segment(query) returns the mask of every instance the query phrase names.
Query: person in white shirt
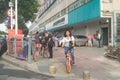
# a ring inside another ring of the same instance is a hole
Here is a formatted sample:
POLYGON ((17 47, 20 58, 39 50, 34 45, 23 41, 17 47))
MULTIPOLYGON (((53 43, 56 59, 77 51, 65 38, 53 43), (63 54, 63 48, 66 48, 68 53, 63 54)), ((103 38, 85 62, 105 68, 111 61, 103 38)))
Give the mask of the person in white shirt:
POLYGON ((67 31, 69 30, 65 31, 63 40, 61 41, 63 42, 62 47, 64 47, 65 55, 68 51, 68 49, 71 54, 73 62, 73 64, 75 64, 74 55, 74 38, 71 33, 71 31, 67 31))

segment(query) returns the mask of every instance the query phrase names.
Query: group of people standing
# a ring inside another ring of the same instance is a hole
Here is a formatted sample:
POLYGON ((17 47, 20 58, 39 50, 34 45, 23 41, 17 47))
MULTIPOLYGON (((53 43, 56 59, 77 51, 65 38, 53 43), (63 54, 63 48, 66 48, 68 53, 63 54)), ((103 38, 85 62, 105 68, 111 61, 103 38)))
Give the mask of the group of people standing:
POLYGON ((54 43, 52 38, 52 34, 48 32, 44 32, 43 35, 39 35, 38 31, 37 33, 36 31, 35 38, 35 47, 40 48, 41 49, 41 53, 44 49, 45 48, 47 47, 49 55, 49 58, 53 58, 53 47, 54 43))
MULTIPOLYGON (((49 58, 53 58, 53 47, 56 43, 57 44, 58 39, 57 38, 53 40, 53 38, 52 34, 51 34, 48 32, 44 32, 42 36, 40 36, 38 32, 35 34, 35 41, 36 47, 37 47, 41 48, 41 52, 43 48, 47 47, 48 48, 49 58)), ((73 61, 73 65, 75 63, 74 50, 74 45, 75 41, 74 36, 73 37, 71 31, 67 30, 66 32, 65 30, 64 36, 62 42, 62 46, 64 49, 65 56, 68 51, 72 54, 71 55, 73 61)), ((98 41, 99 45, 100 48, 100 44, 101 36, 99 33, 97 33, 92 36, 94 37, 90 36, 88 36, 88 46, 93 46, 93 39, 94 38, 98 41)))
MULTIPOLYGON (((48 32, 44 32, 43 36, 39 36, 39 35, 38 31, 35 35, 35 43, 36 45, 34 46, 41 48, 42 51, 42 48, 48 47, 49 58, 53 58, 53 48, 54 44, 58 44, 56 43, 57 41, 54 42, 53 39, 52 34, 51 34, 48 32)), ((63 40, 62 41, 62 46, 64 49, 65 56, 68 51, 71 53, 71 54, 73 62, 73 65, 75 63, 74 54, 74 38, 71 33, 71 31, 65 31, 63 40)))
POLYGON ((96 33, 93 34, 93 37, 90 35, 87 37, 88 38, 87 43, 89 47, 92 47, 94 43, 94 40, 96 40, 98 42, 98 47, 100 48, 101 47, 101 41, 103 37, 103 34, 100 34, 99 30, 98 31, 96 31, 96 33), (95 39, 93 40, 93 39, 95 39))

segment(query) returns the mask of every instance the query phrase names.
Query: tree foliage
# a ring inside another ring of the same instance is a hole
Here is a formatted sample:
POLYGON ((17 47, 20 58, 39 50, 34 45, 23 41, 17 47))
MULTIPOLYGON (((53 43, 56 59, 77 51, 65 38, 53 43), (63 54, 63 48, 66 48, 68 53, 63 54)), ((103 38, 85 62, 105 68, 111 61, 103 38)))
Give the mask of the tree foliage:
POLYGON ((38 9, 37 9, 39 6, 38 2, 36 1, 38 0, 18 0, 18 13, 23 17, 25 21, 32 20, 34 19, 34 13, 36 13, 38 9))
POLYGON ((8 0, 0 0, 0 23, 2 23, 7 16, 6 17, 6 12, 9 7, 8 2, 10 1, 8 0))
MULTIPOLYGON (((25 29, 26 31, 27 28, 25 24, 25 22, 29 21, 27 20, 33 21, 34 19, 34 12, 35 14, 38 10, 39 5, 37 1, 39 0, 18 0, 18 27, 19 29, 23 29, 24 30, 25 29)), ((8 5, 10 0, 4 0, 0 0, 0 20, 1 22, 7 17, 6 12, 9 7, 8 5)), ((15 0, 11 0, 14 4, 15 0)))
POLYGON ((6 33, 7 32, 1 31, 0 30, 0 35, 5 35, 6 33))

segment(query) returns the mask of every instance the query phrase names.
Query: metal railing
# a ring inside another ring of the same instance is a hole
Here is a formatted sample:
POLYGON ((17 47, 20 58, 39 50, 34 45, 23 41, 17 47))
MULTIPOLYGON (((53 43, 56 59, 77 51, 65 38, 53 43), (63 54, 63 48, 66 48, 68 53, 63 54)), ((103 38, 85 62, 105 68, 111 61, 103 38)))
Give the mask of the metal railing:
POLYGON ((25 60, 29 63, 33 62, 32 61, 32 55, 35 49, 35 45, 34 47, 35 41, 31 39, 33 38, 31 37, 14 37, 12 38, 7 40, 8 52, 9 55, 18 59, 25 60))

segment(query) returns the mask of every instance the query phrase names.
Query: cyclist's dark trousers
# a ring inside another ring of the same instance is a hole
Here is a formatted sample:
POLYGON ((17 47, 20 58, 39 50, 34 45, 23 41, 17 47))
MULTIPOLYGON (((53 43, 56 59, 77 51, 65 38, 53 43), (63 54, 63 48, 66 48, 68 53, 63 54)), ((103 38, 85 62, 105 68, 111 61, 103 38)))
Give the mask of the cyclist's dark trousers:
POLYGON ((49 58, 53 58, 53 47, 49 46, 48 45, 49 53, 49 58))
POLYGON ((65 56, 68 51, 68 49, 70 51, 71 56, 74 63, 74 48, 71 48, 71 49, 69 47, 64 47, 64 51, 65 51, 65 56), (69 49, 70 49, 70 50, 69 49))

